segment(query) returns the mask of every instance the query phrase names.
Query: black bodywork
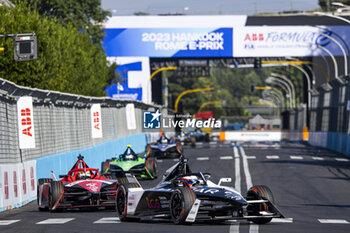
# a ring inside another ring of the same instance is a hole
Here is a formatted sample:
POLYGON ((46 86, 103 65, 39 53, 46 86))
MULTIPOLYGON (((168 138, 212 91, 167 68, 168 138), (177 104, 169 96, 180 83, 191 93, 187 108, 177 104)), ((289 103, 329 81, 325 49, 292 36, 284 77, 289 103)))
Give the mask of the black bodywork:
MULTIPOLYGON (((138 218, 146 216, 159 217, 172 217, 172 212, 174 208, 173 193, 186 189, 194 198, 191 203, 192 207, 196 204, 195 200, 200 200, 198 210, 195 214, 191 222, 199 220, 219 220, 236 219, 259 220, 264 218, 268 219, 284 217, 271 201, 261 198, 256 201, 256 197, 250 196, 244 197, 231 187, 221 186, 215 184, 209 180, 211 174, 199 172, 197 173, 192 172, 183 156, 181 156, 180 161, 172 167, 166 171, 160 184, 153 188, 144 190, 139 188, 134 190, 131 183, 126 185, 127 191, 127 203, 122 204, 128 208, 125 212, 128 218, 133 217, 138 218), (183 179, 187 177, 194 177, 198 180, 190 184, 183 179), (260 210, 263 204, 268 212, 260 210)), ((192 209, 188 211, 188 215, 194 214, 192 209)), ((117 214, 118 212, 118 200, 117 202, 117 214)))

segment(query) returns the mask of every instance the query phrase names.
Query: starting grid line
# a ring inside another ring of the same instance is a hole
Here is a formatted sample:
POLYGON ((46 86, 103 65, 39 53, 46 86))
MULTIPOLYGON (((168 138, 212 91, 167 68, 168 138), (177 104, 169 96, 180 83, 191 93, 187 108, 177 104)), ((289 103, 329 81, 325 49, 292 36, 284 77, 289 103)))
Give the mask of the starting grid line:
MULTIPOLYGON (((41 225, 46 225, 65 224, 74 220, 79 220, 75 218, 48 218, 48 219, 38 222, 34 224, 41 225)), ((105 217, 97 220, 92 223, 95 224, 117 224, 121 223, 121 222, 118 217, 105 217)), ((344 219, 317 219, 317 221, 321 224, 350 224, 350 222, 344 219)), ((295 223, 293 218, 275 218, 271 220, 271 223, 295 223)), ((229 223, 231 223, 230 230, 230 232, 239 232, 239 225, 240 221, 234 220, 228 220, 229 223)), ((22 221, 19 219, 15 220, 0 220, 0 226, 6 226, 22 221)), ((259 226, 252 223, 251 222, 250 226, 254 232, 259 232, 253 230, 259 230, 255 227, 259 226)))

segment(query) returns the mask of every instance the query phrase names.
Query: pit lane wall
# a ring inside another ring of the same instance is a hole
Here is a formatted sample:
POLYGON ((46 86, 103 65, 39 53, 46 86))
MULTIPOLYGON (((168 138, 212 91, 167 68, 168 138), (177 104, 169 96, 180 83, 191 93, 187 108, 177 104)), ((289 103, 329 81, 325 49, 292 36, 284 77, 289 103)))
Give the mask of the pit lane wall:
MULTIPOLYGON (((143 129, 143 111, 160 111, 163 115, 167 110, 161 106, 150 105, 137 101, 112 99, 108 97, 89 97, 23 87, 0 78, 0 211, 19 207, 31 201, 36 199, 37 178, 50 178, 50 169, 57 177, 66 173, 76 161, 78 154, 83 155, 89 166, 99 168, 102 161, 120 154, 125 150, 129 143, 137 153, 143 152, 147 143, 154 142, 159 136, 159 129, 151 131, 143 129), (20 107, 22 96, 31 99, 30 106, 24 108, 20 107), (21 135, 31 136, 31 140, 21 141, 21 135), (100 133, 93 129, 99 128, 100 133)), ((174 129, 165 129, 170 132, 174 129)))

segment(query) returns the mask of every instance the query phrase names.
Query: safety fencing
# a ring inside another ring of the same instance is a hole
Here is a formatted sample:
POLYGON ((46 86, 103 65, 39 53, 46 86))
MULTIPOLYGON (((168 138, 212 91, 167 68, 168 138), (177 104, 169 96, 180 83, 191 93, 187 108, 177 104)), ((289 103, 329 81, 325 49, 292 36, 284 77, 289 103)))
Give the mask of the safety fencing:
MULTIPOLYGON (((148 105, 138 101, 122 100, 117 100, 106 97, 89 97, 23 87, 0 78, 0 211, 20 206, 36 198, 36 185, 37 178, 50 177, 50 169, 58 176, 66 173, 75 161, 79 154, 83 155, 89 166, 99 168, 102 161, 123 152, 129 143, 137 153, 144 151, 146 144, 155 141, 159 134, 159 130, 147 130, 143 128, 143 111, 159 111, 163 114, 168 113, 167 109, 154 105, 148 105)), ((172 135, 174 130, 170 128, 168 134, 172 135)))
POLYGON ((312 145, 327 148, 344 154, 350 156, 350 113, 350 76, 344 76, 333 80, 331 82, 313 90, 311 96, 311 104, 309 110, 305 107, 284 113, 283 118, 283 123, 284 131, 283 138, 285 139, 301 141, 303 133, 303 126, 306 126, 307 114, 309 117, 309 134, 308 143, 312 145))

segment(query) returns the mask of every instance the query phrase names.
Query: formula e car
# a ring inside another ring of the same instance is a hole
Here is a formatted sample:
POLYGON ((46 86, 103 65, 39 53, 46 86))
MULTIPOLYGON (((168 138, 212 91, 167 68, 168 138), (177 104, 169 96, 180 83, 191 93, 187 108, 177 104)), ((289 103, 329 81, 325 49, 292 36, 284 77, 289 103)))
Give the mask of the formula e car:
POLYGON ((104 175, 110 176, 114 178, 118 178, 125 177, 125 173, 127 172, 132 174, 139 179, 157 179, 157 163, 156 159, 151 157, 147 154, 141 155, 143 154, 136 154, 132 149, 130 145, 128 145, 124 153, 117 158, 112 158, 111 160, 107 160, 101 163, 101 174, 104 175))
POLYGON ((118 181, 98 175, 98 169, 93 168, 89 168, 83 159, 83 156, 79 155, 78 160, 67 174, 60 176, 61 180, 56 180, 56 177, 52 173, 52 178, 38 179, 37 194, 37 203, 39 211, 46 210, 54 211, 56 210, 66 208, 95 207, 102 206, 111 207, 115 207, 115 198, 118 181))
POLYGON ((218 184, 213 183, 210 179, 210 174, 199 172, 193 173, 190 169, 186 159, 182 155, 180 161, 166 171, 160 184, 156 187, 144 190, 137 181, 136 179, 129 179, 124 183, 118 186, 116 201, 116 211, 121 221, 125 221, 147 217, 164 217, 171 218, 175 224, 191 223, 196 221, 205 220, 214 220, 223 221, 231 219, 246 220, 259 224, 264 224, 269 222, 274 218, 282 218, 284 217, 275 205, 272 193, 268 187, 261 185, 257 185, 250 188, 245 198, 233 188, 221 185, 222 182, 230 182, 230 178, 221 178, 218 184))
POLYGON ((168 138, 163 134, 161 134, 161 136, 159 140, 157 140, 157 142, 153 144, 148 144, 146 147, 146 153, 151 155, 151 157, 160 158, 179 158, 183 152, 183 148, 180 142, 175 142, 174 138, 171 140, 168 138))

